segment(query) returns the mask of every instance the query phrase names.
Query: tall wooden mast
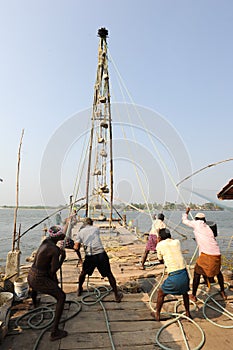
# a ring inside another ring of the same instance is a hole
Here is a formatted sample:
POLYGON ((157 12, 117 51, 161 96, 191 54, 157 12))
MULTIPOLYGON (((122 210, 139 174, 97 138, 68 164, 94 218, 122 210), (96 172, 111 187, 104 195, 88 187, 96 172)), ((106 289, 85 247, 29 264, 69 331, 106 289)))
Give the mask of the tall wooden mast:
POLYGON ((94 88, 94 96, 92 112, 92 123, 90 137, 89 152, 86 187, 86 217, 90 216, 90 210, 99 209, 102 213, 102 204, 108 202, 110 207, 109 217, 110 225, 112 220, 113 200, 113 170, 112 137, 112 131, 111 110, 109 84, 108 62, 107 47, 107 42, 108 30, 104 28, 100 28, 98 31, 99 41, 98 60, 96 80, 94 88))

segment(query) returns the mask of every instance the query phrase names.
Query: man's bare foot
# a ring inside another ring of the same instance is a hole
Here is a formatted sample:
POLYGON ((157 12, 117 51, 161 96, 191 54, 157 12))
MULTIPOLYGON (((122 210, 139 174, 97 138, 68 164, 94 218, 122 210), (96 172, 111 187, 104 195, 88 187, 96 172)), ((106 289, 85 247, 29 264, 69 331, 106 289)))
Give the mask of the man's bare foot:
POLYGON ((220 291, 220 294, 225 301, 227 298, 227 296, 224 291, 220 291))
POLYGON ((186 316, 190 318, 191 320, 192 318, 192 317, 190 313, 188 312, 186 312, 186 316))
POLYGON ((118 293, 118 294, 115 299, 117 303, 120 303, 123 297, 123 293, 119 292, 118 293))
POLYGON ((190 300, 194 302, 197 302, 197 297, 195 296, 192 295, 194 294, 190 294, 189 297, 190 300))
POLYGON ((138 268, 141 270, 145 270, 145 266, 143 265, 142 265, 138 268))
POLYGON ((83 291, 83 288, 79 288, 78 291, 78 296, 81 296, 83 291))
POLYGON ((68 332, 67 332, 63 330, 58 329, 58 330, 51 332, 50 339, 51 341, 55 341, 65 337, 68 335, 68 332))

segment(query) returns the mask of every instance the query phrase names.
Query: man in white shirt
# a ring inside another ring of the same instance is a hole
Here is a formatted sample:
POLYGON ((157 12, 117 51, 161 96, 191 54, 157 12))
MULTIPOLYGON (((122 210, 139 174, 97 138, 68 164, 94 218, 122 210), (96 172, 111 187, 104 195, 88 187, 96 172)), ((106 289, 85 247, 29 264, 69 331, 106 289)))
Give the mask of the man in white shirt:
POLYGON ((186 263, 183 257, 179 240, 171 238, 170 230, 166 229, 160 229, 159 234, 157 248, 157 255, 160 262, 165 264, 168 273, 168 277, 163 283, 158 291, 156 310, 156 313, 152 312, 152 316, 156 318, 157 321, 160 321, 160 314, 164 300, 165 296, 168 294, 179 295, 183 296, 184 305, 185 309, 185 313, 187 317, 191 318, 189 307, 189 298, 188 294, 189 288, 189 277, 186 268, 186 263))
POLYGON ((85 227, 80 230, 77 234, 75 243, 73 248, 77 251, 81 250, 80 249, 81 245, 83 245, 85 253, 85 259, 83 263, 82 270, 79 277, 79 284, 78 295, 80 296, 83 291, 83 285, 87 273, 90 277, 93 273, 96 267, 100 273, 102 277, 107 277, 115 295, 116 302, 120 302, 124 294, 118 291, 115 278, 112 274, 108 256, 103 246, 100 236, 100 232, 98 227, 93 226, 93 222, 91 218, 85 218, 85 227))

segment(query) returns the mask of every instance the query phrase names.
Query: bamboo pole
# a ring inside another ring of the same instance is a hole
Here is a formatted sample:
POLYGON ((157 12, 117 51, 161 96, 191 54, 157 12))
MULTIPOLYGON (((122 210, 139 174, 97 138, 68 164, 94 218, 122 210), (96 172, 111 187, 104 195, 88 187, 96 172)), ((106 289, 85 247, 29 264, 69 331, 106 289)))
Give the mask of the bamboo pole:
POLYGON ((20 246, 20 242, 21 228, 21 224, 20 222, 19 229, 17 239, 17 249, 18 251, 20 246))
POLYGON ((13 232, 12 247, 12 251, 14 251, 15 247, 16 232, 17 216, 18 207, 19 201, 19 179, 20 163, 20 159, 21 151, 22 141, 24 133, 24 129, 22 129, 21 137, 18 152, 18 159, 17 168, 16 185, 16 206, 14 212, 14 227, 13 232))

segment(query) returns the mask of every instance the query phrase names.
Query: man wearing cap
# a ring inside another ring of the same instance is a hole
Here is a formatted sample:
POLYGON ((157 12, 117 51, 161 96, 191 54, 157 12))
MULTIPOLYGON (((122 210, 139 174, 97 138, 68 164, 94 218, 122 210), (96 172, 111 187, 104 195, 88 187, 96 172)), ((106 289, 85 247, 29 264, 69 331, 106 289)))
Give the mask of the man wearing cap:
POLYGON ((192 294, 188 297, 192 300, 196 302, 197 300, 196 294, 200 280, 201 275, 203 275, 205 279, 210 278, 217 276, 218 282, 220 286, 220 293, 223 299, 226 299, 227 297, 224 290, 224 281, 223 276, 221 270, 221 255, 219 247, 217 242, 211 229, 206 223, 205 214, 203 213, 197 213, 194 220, 189 220, 188 215, 191 208, 188 207, 182 217, 182 223, 192 228, 195 238, 197 244, 199 249, 199 256, 196 262, 194 271, 192 294))
POLYGON ((163 283, 158 291, 157 301, 156 308, 156 313, 152 312, 152 316, 156 318, 157 321, 160 321, 160 314, 164 300, 165 296, 169 294, 176 295, 182 295, 185 309, 185 313, 187 317, 191 318, 189 307, 189 298, 188 294, 189 288, 189 277, 186 268, 186 263, 181 251, 181 247, 179 239, 172 239, 169 229, 164 228, 159 231, 159 234, 157 248, 157 255, 160 262, 165 264, 167 269, 168 277, 163 283))
POLYGON ((164 222, 164 218, 165 218, 163 213, 159 213, 158 216, 157 220, 156 217, 156 215, 154 215, 154 219, 152 225, 149 235, 145 250, 143 255, 141 264, 140 269, 144 270, 145 268, 144 264, 145 264, 147 257, 150 251, 151 251, 155 252, 156 250, 157 243, 159 230, 166 227, 165 223, 164 222))
POLYGON ((64 307, 66 295, 58 285, 58 281, 56 273, 61 267, 65 258, 65 250, 60 249, 56 244, 59 240, 64 240, 66 231, 68 226, 68 220, 63 228, 57 225, 53 226, 49 229, 49 236, 41 244, 37 251, 33 264, 30 269, 28 275, 28 283, 32 290, 31 295, 34 307, 37 307, 37 292, 39 292, 53 296, 57 301, 54 321, 51 332, 50 339, 52 341, 60 339, 67 336, 67 332, 58 328, 59 323, 64 307))
POLYGON ((79 284, 78 295, 80 296, 83 291, 83 284, 85 280, 86 275, 91 276, 93 273, 95 268, 97 268, 102 277, 107 277, 112 288, 114 293, 116 302, 120 302, 124 294, 118 291, 115 278, 112 273, 110 265, 108 256, 104 248, 100 237, 100 233, 99 228, 93 225, 93 220, 90 218, 86 218, 84 223, 84 227, 77 233, 76 240, 74 245, 74 249, 78 251, 83 244, 85 253, 85 259, 83 263, 82 270, 79 276, 79 284))

